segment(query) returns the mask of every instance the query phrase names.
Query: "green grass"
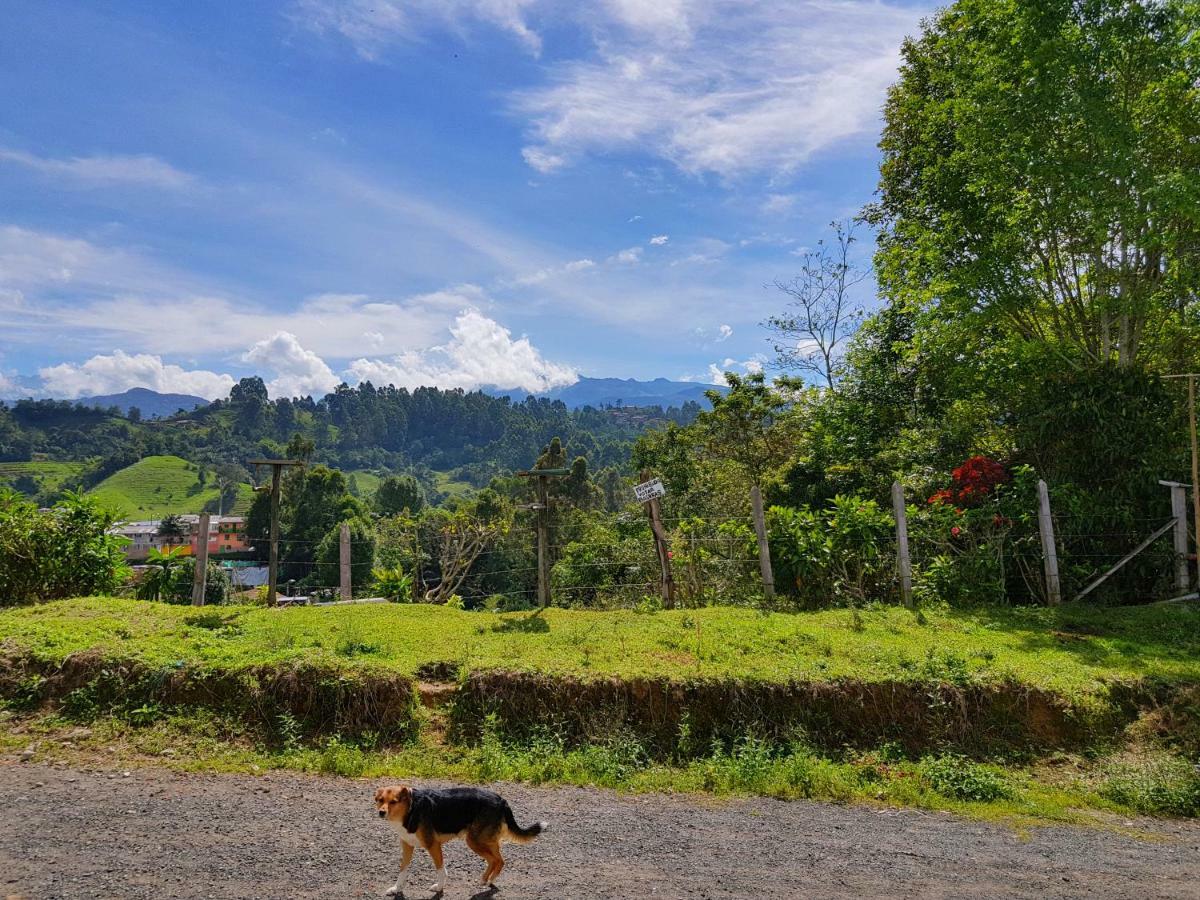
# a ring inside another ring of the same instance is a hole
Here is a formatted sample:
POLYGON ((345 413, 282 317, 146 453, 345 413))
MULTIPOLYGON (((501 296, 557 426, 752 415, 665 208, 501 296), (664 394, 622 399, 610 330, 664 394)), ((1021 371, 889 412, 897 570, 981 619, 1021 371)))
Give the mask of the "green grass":
POLYGON ((349 470, 345 472, 347 479, 353 475, 357 484, 360 497, 368 502, 372 501, 383 478, 373 470, 363 469, 349 470))
POLYGON ((20 478, 29 477, 36 481, 39 491, 56 490, 79 475, 87 465, 81 462, 26 461, 28 462, 8 462, 0 463, 0 484, 11 483, 20 478))
POLYGON ((469 495, 476 490, 469 482, 455 479, 451 473, 440 471, 433 471, 436 490, 441 493, 451 497, 461 498, 469 495))
MULTIPOLYGON (((214 478, 210 476, 206 484, 201 487, 198 477, 198 466, 176 456, 151 456, 115 473, 88 492, 106 506, 115 510, 124 519, 155 519, 170 514, 199 514, 207 504, 215 504, 218 498, 218 489, 214 478)), ((253 495, 250 485, 242 485, 238 499, 228 514, 242 514, 249 508, 253 495)))
POLYGON ((279 610, 256 607, 220 607, 228 627, 205 627, 190 608, 110 598, 89 598, 0 611, 0 640, 53 661, 80 650, 98 648, 154 666, 184 662, 202 667, 229 668, 301 659, 346 659, 337 649, 351 639, 369 642, 373 649, 353 663, 411 674, 426 663, 451 662, 473 670, 501 669, 587 676, 735 677, 768 681, 861 679, 956 683, 1017 681, 1079 699, 1116 681, 1200 682, 1200 609, 1183 605, 1113 609, 1080 608, 972 611, 928 610, 921 619, 899 608, 865 609, 858 629, 849 611, 765 614, 741 607, 646 613, 627 611, 597 612, 551 609, 538 613, 491 614, 420 605, 389 604, 279 610))

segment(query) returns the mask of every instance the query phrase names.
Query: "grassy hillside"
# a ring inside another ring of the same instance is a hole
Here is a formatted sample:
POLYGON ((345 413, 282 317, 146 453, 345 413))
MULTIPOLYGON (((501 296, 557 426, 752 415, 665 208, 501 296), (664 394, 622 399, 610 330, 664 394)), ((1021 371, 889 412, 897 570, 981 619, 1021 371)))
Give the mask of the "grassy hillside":
POLYGON ((463 497, 472 493, 475 489, 469 482, 458 480, 453 477, 452 473, 439 471, 434 471, 435 483, 437 491, 450 497, 463 497))
POLYGON ((86 464, 81 462, 64 462, 31 461, 27 462, 0 462, 0 484, 12 485, 29 478, 36 484, 36 491, 56 490, 75 477, 84 469, 86 464))
MULTIPOLYGON (((153 456, 145 458, 107 478, 89 492, 104 504, 118 511, 124 519, 155 519, 173 513, 182 514, 201 513, 208 504, 215 506, 219 491, 211 475, 205 486, 199 483, 199 467, 181 458, 172 456, 153 456)), ((224 512, 238 514, 247 510, 253 496, 250 485, 243 485, 234 508, 224 512)))
POLYGON ((379 485, 383 479, 375 471, 367 469, 346 470, 347 479, 353 476, 358 488, 358 496, 369 502, 373 500, 379 485))

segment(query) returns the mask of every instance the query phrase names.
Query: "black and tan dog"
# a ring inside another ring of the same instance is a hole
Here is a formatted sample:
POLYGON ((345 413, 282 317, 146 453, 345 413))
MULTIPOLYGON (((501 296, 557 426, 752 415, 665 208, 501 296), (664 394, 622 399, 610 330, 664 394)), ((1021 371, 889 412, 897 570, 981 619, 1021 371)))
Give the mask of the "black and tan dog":
POLYGON ((446 886, 446 873, 442 850, 444 844, 458 837, 464 837, 468 847, 488 863, 482 878, 484 884, 491 885, 504 867, 505 862, 500 851, 502 841, 526 843, 535 839, 548 826, 543 821, 525 829, 519 826, 507 801, 494 792, 474 788, 420 789, 400 785, 378 789, 374 797, 378 815, 398 827, 403 845, 402 862, 396 884, 387 892, 391 896, 402 896, 415 847, 421 846, 429 853, 437 873, 436 891, 443 892, 446 886))

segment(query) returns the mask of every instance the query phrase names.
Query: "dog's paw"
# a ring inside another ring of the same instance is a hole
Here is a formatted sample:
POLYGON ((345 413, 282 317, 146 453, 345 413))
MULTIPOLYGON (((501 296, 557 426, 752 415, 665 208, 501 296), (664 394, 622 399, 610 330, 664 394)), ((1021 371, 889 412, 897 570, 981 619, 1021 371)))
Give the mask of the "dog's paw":
POLYGON ((399 900, 404 897, 404 889, 400 884, 396 884, 385 892, 385 896, 396 898, 399 900))

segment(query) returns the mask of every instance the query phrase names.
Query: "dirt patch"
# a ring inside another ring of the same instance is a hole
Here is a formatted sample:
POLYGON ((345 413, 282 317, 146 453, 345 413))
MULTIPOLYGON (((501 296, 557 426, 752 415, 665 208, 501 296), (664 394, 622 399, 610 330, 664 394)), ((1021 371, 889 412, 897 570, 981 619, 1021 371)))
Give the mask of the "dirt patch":
POLYGON ((635 734, 655 755, 676 757, 708 753, 714 740, 728 742, 749 734, 782 744, 800 736, 814 745, 831 750, 896 742, 913 754, 932 749, 952 749, 983 758, 1017 750, 1067 749, 1085 745, 1103 734, 1117 734, 1137 713, 1119 704, 1102 702, 1084 708, 1056 694, 1014 683, 963 686, 895 681, 872 683, 854 681, 770 683, 732 680, 578 679, 512 672, 484 672, 470 675, 457 693, 452 718, 456 740, 476 741, 489 714, 509 737, 522 738, 549 727, 574 742, 601 741, 620 732, 635 734))

